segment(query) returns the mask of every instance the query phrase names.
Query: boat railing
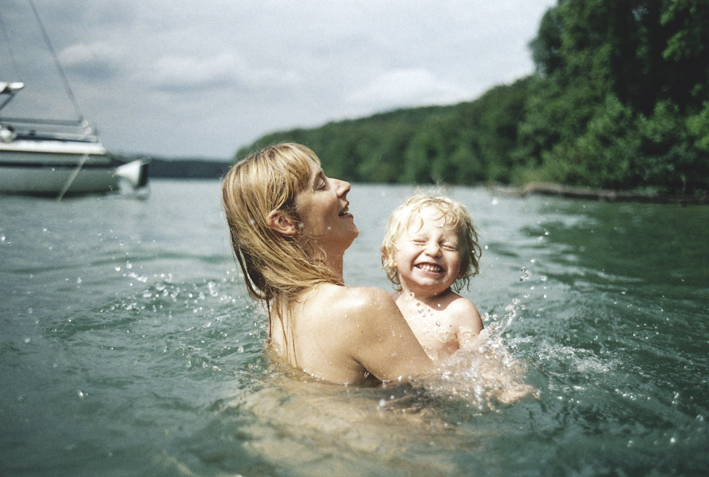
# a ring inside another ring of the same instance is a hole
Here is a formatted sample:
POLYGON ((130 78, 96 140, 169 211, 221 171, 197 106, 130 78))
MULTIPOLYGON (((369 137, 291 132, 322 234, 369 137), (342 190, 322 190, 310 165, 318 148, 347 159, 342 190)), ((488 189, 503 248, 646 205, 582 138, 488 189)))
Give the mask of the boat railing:
MULTIPOLYGON (((10 142, 23 139, 37 141, 43 140, 50 141, 74 141, 99 143, 98 134, 95 127, 82 118, 72 120, 58 119, 45 119, 14 117, 8 117, 0 115, 0 142, 10 142)), ((25 87, 24 82, 0 82, 0 95, 4 96, 0 101, 0 111, 25 87)))
POLYGON ((95 127, 86 121, 50 120, 45 120, 22 118, 6 118, 0 117, 0 129, 11 134, 2 134, 4 142, 8 142, 7 139, 11 138, 10 141, 18 140, 49 141, 75 141, 95 143, 99 143, 98 133, 95 127))

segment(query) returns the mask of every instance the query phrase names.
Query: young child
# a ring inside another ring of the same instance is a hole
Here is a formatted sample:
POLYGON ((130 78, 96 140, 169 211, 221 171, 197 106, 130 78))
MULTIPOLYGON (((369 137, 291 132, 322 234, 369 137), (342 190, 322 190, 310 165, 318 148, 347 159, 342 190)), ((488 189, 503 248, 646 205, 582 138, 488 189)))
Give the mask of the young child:
POLYGON ((424 349, 433 360, 443 360, 454 354, 458 349, 466 347, 483 329, 482 320, 474 304, 457 294, 479 270, 478 260, 481 254, 477 234, 463 205, 444 197, 423 195, 414 195, 395 210, 389 220, 386 234, 381 247, 383 267, 397 290, 392 295, 412 330, 424 349))

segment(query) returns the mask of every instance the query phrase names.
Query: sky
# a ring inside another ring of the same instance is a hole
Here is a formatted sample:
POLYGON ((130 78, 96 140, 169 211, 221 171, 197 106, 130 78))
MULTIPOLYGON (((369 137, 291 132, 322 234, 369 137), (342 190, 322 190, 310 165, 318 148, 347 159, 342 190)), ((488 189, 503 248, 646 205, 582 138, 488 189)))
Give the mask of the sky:
MULTIPOLYGON (((98 127, 103 144, 111 152, 177 157, 232 158, 238 149, 271 132, 295 128, 317 127, 331 121, 362 117, 399 108, 452 104, 475 99, 495 85, 506 84, 534 72, 528 42, 535 37, 543 13, 557 2, 553 0, 93 0, 33 0, 84 117, 98 127)), ((25 87, 2 112, 2 116, 30 115, 34 117, 72 118, 76 115, 32 13, 28 0, 0 0, 0 13, 5 32, 0 31, 0 81, 24 81, 25 87)))

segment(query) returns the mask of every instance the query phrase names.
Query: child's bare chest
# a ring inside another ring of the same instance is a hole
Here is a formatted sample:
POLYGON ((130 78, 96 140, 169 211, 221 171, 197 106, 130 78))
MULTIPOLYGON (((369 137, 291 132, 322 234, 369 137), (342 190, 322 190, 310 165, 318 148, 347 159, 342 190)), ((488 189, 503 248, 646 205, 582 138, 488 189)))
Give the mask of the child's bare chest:
POLYGON ((401 309, 407 322, 421 344, 425 347, 440 347, 453 344, 457 347, 457 330, 447 313, 444 311, 440 311, 416 300, 407 300, 401 309))

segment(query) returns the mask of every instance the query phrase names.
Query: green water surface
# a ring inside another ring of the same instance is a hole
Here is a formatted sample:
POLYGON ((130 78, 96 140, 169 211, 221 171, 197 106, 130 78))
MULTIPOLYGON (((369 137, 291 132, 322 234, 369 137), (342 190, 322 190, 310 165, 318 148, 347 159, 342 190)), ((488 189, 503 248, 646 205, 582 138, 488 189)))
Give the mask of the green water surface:
MULTIPOLYGON (((381 388, 342 387, 319 383, 272 365, 264 350, 265 314, 248 300, 231 254, 216 181, 154 181, 147 201, 121 196, 77 198, 60 202, 20 197, 0 198, 0 474, 71 476, 192 476, 443 475, 488 476, 705 475, 709 466, 709 330, 709 211, 708 207, 594 202, 544 197, 498 197, 481 188, 451 188, 444 191, 467 206, 481 235, 481 271, 465 293, 484 314, 490 337, 486 355, 462 358, 449 373, 427 382, 381 388), (492 363, 515 383, 532 387, 534 392, 512 404, 495 399, 496 384, 480 375, 481 362, 492 363)), ((345 258, 345 278, 352 285, 389 287, 377 253, 388 215, 414 188, 354 184, 349 197, 360 235, 345 258)))

